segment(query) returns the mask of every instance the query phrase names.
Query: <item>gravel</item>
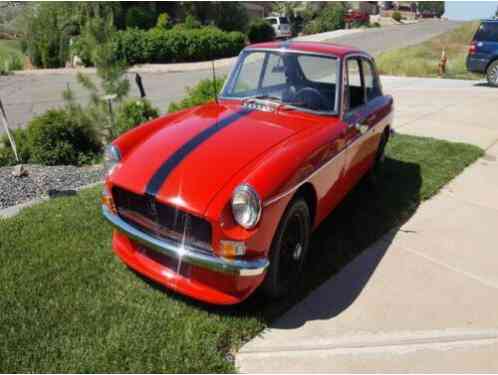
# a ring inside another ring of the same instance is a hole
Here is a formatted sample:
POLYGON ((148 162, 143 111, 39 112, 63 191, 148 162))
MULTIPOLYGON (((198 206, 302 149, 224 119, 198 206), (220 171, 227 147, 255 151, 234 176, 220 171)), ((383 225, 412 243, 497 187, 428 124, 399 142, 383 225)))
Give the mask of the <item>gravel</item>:
POLYGON ((98 165, 81 167, 69 166, 57 166, 23 165, 28 172, 28 176, 24 177, 16 177, 13 175, 14 167, 0 167, 0 209, 2 209, 29 201, 38 198, 55 197, 65 195, 74 195, 77 188, 103 180, 103 165, 98 165))

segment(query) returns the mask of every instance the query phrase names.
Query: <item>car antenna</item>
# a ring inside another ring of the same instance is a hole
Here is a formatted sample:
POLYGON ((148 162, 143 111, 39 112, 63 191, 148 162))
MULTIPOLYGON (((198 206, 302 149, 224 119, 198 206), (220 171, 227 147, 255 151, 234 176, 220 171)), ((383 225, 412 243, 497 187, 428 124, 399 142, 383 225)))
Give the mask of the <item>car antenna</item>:
POLYGON ((213 83, 214 97, 215 101, 218 105, 218 93, 216 80, 215 65, 214 59, 211 60, 212 66, 213 83))

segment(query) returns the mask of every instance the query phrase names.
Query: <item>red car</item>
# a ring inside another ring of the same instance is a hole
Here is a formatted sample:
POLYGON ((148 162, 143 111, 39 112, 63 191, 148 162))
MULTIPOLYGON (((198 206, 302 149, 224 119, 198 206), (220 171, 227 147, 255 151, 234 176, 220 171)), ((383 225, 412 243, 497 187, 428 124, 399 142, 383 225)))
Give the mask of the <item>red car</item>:
POLYGON ((217 304, 235 304, 244 300, 260 286, 271 297, 281 297, 288 293, 299 280, 312 232, 331 212, 363 176, 374 174, 384 159, 384 148, 389 138, 393 114, 393 98, 383 94, 373 58, 366 53, 349 47, 323 43, 299 42, 270 42, 250 46, 242 51, 217 101, 168 115, 139 126, 116 139, 106 151, 107 176, 103 193, 103 215, 114 225, 113 248, 117 255, 132 269, 175 291, 206 302, 217 304))
POLYGON ((355 22, 362 23, 369 23, 370 19, 369 15, 368 13, 357 10, 349 10, 344 17, 345 24, 346 23, 351 23, 355 22))

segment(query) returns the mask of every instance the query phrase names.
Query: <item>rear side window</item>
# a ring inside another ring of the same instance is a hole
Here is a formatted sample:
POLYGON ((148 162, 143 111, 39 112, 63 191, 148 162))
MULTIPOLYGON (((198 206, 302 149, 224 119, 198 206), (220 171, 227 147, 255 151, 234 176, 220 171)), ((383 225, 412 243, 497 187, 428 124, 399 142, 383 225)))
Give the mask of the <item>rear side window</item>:
POLYGON ((289 23, 286 17, 279 17, 279 20, 280 24, 287 24, 289 23))
POLYGON ((277 19, 275 18, 271 18, 267 19, 268 22, 273 25, 276 24, 277 24, 277 19))
POLYGON ((489 41, 498 42, 498 22, 484 22, 486 23, 481 23, 481 24, 474 37, 474 40, 479 41, 489 41))

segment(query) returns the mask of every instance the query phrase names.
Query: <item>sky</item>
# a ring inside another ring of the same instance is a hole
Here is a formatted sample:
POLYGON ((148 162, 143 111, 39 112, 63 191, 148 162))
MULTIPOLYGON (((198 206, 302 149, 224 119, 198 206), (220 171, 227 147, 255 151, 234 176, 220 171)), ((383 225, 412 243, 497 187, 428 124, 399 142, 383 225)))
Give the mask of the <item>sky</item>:
POLYGON ((496 10, 498 5, 498 1, 491 1, 487 2, 483 1, 446 1, 445 8, 445 16, 450 19, 459 20, 466 20, 481 19, 490 18, 495 15, 496 10))

